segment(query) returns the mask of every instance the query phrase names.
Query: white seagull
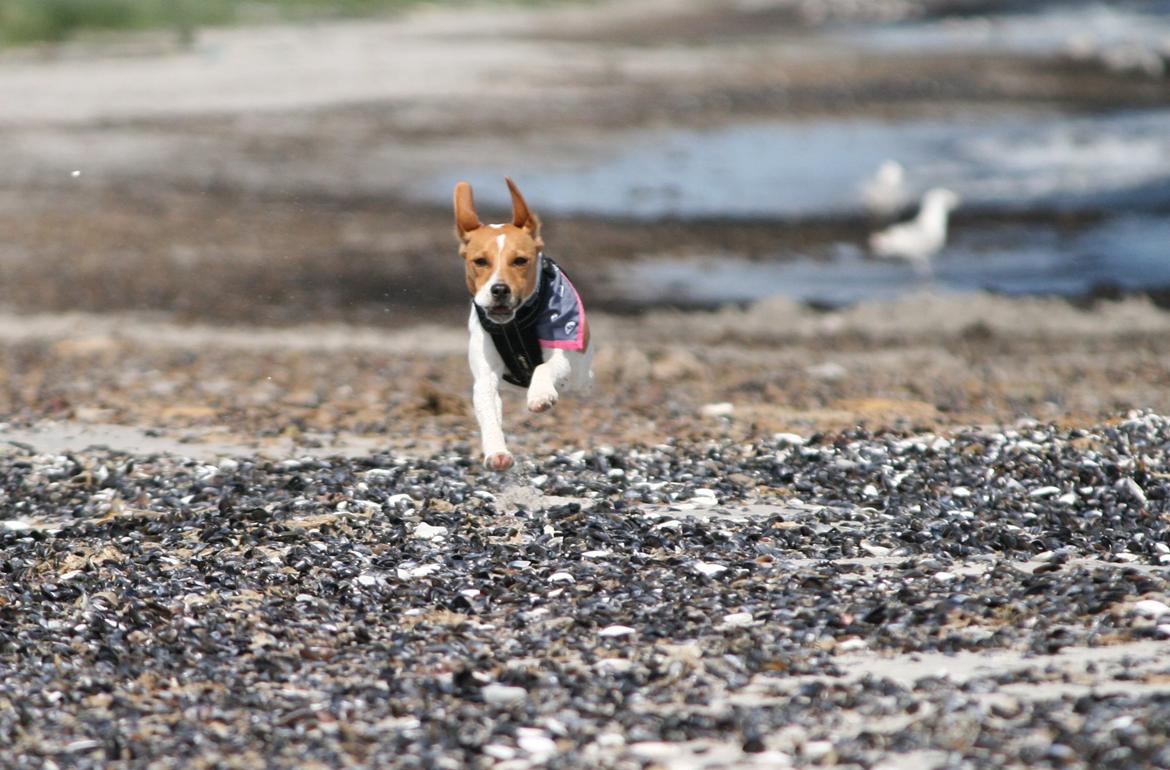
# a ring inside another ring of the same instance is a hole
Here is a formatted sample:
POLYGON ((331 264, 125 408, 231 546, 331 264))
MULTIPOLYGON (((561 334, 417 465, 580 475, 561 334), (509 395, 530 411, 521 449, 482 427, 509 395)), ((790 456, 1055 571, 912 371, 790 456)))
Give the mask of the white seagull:
POLYGON ((913 265, 917 272, 929 272, 931 258, 943 248, 947 238, 948 214, 960 204, 960 197, 949 189, 933 188, 924 194, 919 212, 915 219, 895 225, 871 235, 869 241, 870 249, 875 256, 886 259, 905 261, 913 265))
POLYGON ((907 203, 907 192, 905 186, 905 170, 901 164, 893 160, 886 160, 880 166, 874 176, 862 183, 861 192, 865 206, 872 215, 885 218, 895 214, 907 203))

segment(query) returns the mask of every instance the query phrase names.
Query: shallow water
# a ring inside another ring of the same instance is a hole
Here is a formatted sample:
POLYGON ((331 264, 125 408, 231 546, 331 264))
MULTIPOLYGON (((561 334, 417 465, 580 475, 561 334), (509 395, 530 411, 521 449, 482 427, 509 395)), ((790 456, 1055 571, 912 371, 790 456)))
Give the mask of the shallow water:
POLYGON ((1112 49, 1135 48, 1166 49, 1170 35, 1170 3, 1165 0, 1123 0, 1119 2, 1032 4, 1037 7, 1027 13, 1007 13, 900 23, 838 33, 837 37, 845 43, 866 48, 906 52, 1000 51, 1033 55, 1086 55, 1112 49))
MULTIPOLYGON (((529 199, 540 202, 541 211, 636 217, 768 217, 791 218, 858 213, 864 209, 859 187, 885 159, 896 159, 906 167, 908 195, 913 199, 930 187, 946 186, 960 193, 969 207, 1010 211, 1064 208, 1094 209, 1114 205, 1120 195, 1132 204, 1160 205, 1170 201, 1170 109, 1075 117, 1049 112, 991 115, 972 113, 945 120, 882 121, 869 119, 739 123, 708 130, 642 130, 614 133, 606 144, 612 148, 581 159, 573 169, 550 169, 538 161, 530 168, 512 168, 529 199)), ((497 181, 509 169, 490 168, 468 177, 484 200, 497 206, 507 203, 497 181)), ((433 182, 434 199, 449 196, 447 178, 433 182)))
POLYGON ((927 289, 942 292, 987 290, 1011 294, 1035 294, 1082 295, 1102 285, 1131 290, 1170 285, 1170 219, 1149 215, 1124 215, 1072 234, 1048 226, 1028 225, 983 226, 954 232, 951 243, 936 259, 930 274, 919 274, 906 264, 869 259, 857 245, 841 243, 827 259, 778 254, 776 259, 751 261, 733 256, 702 258, 644 260, 633 265, 612 283, 611 293, 633 302, 708 305, 750 301, 778 295, 834 306, 866 299, 896 297, 909 291, 927 289))

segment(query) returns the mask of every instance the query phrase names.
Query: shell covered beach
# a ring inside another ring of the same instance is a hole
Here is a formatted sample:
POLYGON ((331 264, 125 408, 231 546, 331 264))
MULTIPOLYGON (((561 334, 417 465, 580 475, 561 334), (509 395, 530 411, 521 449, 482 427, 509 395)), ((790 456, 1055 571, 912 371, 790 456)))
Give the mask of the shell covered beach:
POLYGON ((650 2, 414 10, 386 17, 206 28, 179 42, 167 30, 7 50, 0 54, 0 303, 0 768, 789 768, 1170 767, 1170 322, 1163 279, 1170 154, 1160 131, 1169 93, 1159 4, 742 3, 650 2), (472 178, 486 216, 504 209, 502 173, 513 173, 544 222, 547 245, 582 290, 597 346, 595 391, 534 416, 510 393, 503 408, 516 470, 494 475, 481 468, 466 357, 466 300, 447 198, 455 178, 472 178), (866 234, 883 225, 863 210, 857 187, 887 154, 905 163, 910 195, 945 184, 964 196, 930 277, 867 257, 866 234))

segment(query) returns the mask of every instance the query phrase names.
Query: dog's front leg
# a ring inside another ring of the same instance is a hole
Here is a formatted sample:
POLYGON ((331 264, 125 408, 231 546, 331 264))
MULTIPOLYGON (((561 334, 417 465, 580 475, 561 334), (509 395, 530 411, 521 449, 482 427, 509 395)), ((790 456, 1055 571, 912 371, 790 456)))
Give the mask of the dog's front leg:
POLYGON ((507 471, 513 464, 513 455, 508 451, 502 425, 502 402, 499 392, 503 363, 490 339, 483 331, 473 310, 469 323, 471 334, 469 348, 469 364, 474 379, 473 390, 473 404, 476 417, 480 428, 485 467, 494 471, 507 471))
POLYGON ((564 350, 557 348, 552 348, 546 361, 534 369, 531 381, 527 393, 527 405, 530 411, 537 413, 547 411, 557 403, 559 397, 558 390, 567 379, 571 371, 570 363, 564 350))
POLYGON ((473 402, 476 416, 480 427, 485 468, 495 471, 507 471, 513 464, 513 455, 508 451, 502 425, 502 404, 498 389, 498 379, 493 377, 491 382, 488 378, 476 379, 473 389, 473 402))

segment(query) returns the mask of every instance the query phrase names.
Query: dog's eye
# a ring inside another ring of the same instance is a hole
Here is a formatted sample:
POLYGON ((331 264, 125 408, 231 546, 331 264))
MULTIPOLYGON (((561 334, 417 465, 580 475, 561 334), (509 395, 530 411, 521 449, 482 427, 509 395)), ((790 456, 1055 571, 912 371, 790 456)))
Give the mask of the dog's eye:
POLYGON ((525 265, 529 262, 528 258, 524 257, 516 257, 512 262, 513 266, 521 266, 525 265))
POLYGON ((473 260, 473 264, 478 267, 487 267, 489 264, 489 259, 482 257, 480 257, 473 260))

